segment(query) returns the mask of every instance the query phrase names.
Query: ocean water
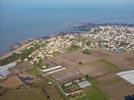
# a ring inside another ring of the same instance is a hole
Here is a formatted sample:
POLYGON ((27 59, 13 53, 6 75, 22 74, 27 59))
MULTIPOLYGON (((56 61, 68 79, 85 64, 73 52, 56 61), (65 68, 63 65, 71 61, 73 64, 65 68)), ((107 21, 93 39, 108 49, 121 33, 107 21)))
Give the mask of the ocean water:
POLYGON ((18 2, 1 2, 0 7, 0 55, 2 55, 8 52, 10 48, 11 45, 18 42, 23 41, 28 39, 41 37, 46 35, 55 34, 56 32, 63 31, 67 29, 72 25, 74 25, 80 23, 88 22, 99 23, 105 23, 103 22, 111 23, 115 23, 113 22, 119 23, 123 23, 134 24, 134 4, 130 2, 131 3, 111 3, 113 4, 107 3, 109 4, 105 3, 98 4, 94 3, 90 3, 80 4, 82 3, 77 4, 73 3, 74 4, 48 4, 44 3, 18 2))

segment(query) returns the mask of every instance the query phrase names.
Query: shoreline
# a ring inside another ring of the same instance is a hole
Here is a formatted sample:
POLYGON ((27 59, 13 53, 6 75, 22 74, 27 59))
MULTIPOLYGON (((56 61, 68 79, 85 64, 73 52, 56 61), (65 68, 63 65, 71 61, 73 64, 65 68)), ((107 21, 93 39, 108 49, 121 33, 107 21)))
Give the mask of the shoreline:
MULTIPOLYGON (((0 60, 2 60, 11 56, 12 54, 13 53, 18 52, 22 50, 33 43, 35 41, 33 40, 40 39, 47 39, 51 37, 60 35, 71 34, 78 33, 76 34, 83 33, 90 30, 91 28, 101 26, 127 26, 134 27, 134 24, 130 24, 120 23, 99 23, 101 24, 95 23, 90 23, 86 22, 88 23, 81 23, 78 25, 74 25, 70 28, 72 29, 66 30, 68 31, 57 32, 54 34, 43 36, 39 38, 37 37, 38 38, 31 40, 33 41, 29 41, 28 43, 25 42, 29 40, 24 41, 24 43, 22 43, 22 45, 18 47, 14 50, 7 52, 7 53, 0 56, 0 60)), ((21 43, 22 42, 18 43, 21 44, 21 43)))
POLYGON ((22 44, 21 46, 12 51, 10 51, 7 53, 1 56, 0 55, 0 60, 2 60, 12 55, 12 53, 18 52, 22 50, 33 43, 34 41, 35 40, 31 41, 32 42, 22 44))

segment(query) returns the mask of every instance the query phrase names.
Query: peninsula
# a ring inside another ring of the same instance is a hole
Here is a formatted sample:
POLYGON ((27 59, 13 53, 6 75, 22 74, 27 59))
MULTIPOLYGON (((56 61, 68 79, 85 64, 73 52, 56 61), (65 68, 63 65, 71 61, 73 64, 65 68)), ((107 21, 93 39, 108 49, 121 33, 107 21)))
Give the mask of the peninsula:
POLYGON ((3 100, 17 100, 18 97, 21 97, 20 100, 29 99, 37 100, 37 98, 40 100, 102 100, 122 100, 129 97, 134 95, 134 51, 134 25, 124 24, 108 24, 110 23, 100 24, 87 23, 75 26, 71 29, 66 32, 61 32, 55 35, 45 38, 35 39, 28 42, 6 55, 0 58, 0 93, 0 97, 3 100), (14 97, 16 99, 10 99, 14 97), (29 95, 25 94, 29 93, 29 95))

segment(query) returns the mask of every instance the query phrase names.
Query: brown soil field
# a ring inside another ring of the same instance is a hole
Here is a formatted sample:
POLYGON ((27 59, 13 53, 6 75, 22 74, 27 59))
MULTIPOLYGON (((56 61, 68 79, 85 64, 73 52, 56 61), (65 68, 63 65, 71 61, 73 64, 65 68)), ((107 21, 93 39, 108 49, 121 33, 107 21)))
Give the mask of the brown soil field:
POLYGON ((122 70, 128 70, 133 68, 127 60, 121 59, 118 57, 111 57, 113 58, 108 58, 107 61, 108 61, 119 66, 122 70))
POLYGON ((104 52, 100 52, 96 50, 94 50, 90 55, 84 54, 83 54, 82 50, 77 50, 77 51, 69 53, 65 53, 61 54, 50 60, 48 60, 48 63, 51 63, 52 65, 56 64, 59 65, 57 64, 64 65, 64 67, 72 67, 77 66, 79 62, 82 62, 83 64, 91 62, 97 60, 102 59, 107 56, 109 55, 103 51, 104 52))
POLYGON ((85 76, 86 74, 89 75, 91 77, 97 77, 104 74, 109 72, 108 67, 107 69, 106 64, 102 63, 99 61, 95 61, 90 63, 79 67, 79 69, 85 76))
POLYGON ((86 77, 84 76, 88 75, 94 79, 97 80, 97 86, 102 92, 108 96, 110 100, 123 100, 125 96, 134 94, 134 86, 129 83, 115 74, 115 73, 119 72, 123 70, 129 70, 134 68, 133 66, 134 58, 133 54, 126 53, 120 54, 100 49, 96 49, 89 55, 83 54, 82 50, 78 50, 70 53, 64 53, 59 55, 52 59, 48 59, 49 67, 53 67, 57 65, 60 65, 67 69, 51 74, 51 77, 58 81, 58 82, 62 84, 72 81, 81 77, 86 77), (82 62, 82 64, 79 64, 79 62, 82 62))
POLYGON ((134 94, 134 86, 130 84, 126 81, 123 79, 119 77, 114 74, 108 74, 102 77, 100 77, 96 80, 98 81, 97 84, 100 89, 108 96, 110 100, 124 100, 124 96, 126 96, 134 94))
POLYGON ((127 60, 129 62, 132 67, 134 67, 134 56, 130 57, 129 57, 124 60, 127 60))
POLYGON ((102 58, 103 58, 108 55, 106 55, 103 53, 96 51, 95 51, 90 55, 83 54, 82 50, 78 50, 74 52, 61 54, 52 59, 48 59, 46 63, 50 64, 49 65, 49 67, 50 67, 54 66, 53 67, 57 65, 60 65, 66 68, 66 69, 52 74, 51 76, 56 80, 61 83, 65 83, 74 80, 72 79, 77 79, 81 77, 86 75, 90 75, 92 77, 97 77, 104 74, 109 72, 108 67, 107 69, 107 64, 100 62, 97 61, 102 58), (79 64, 79 62, 82 62, 82 64, 79 64), (96 60, 97 62, 95 62, 96 60))
POLYGON ((91 77, 98 77, 107 73, 111 72, 111 69, 109 68, 109 64, 106 63, 100 60, 106 57, 108 57, 108 54, 105 54, 103 49, 103 52, 99 52, 98 50, 93 51, 90 55, 83 54, 82 50, 77 50, 77 51, 69 53, 64 53, 59 55, 52 59, 48 59, 46 63, 50 64, 49 65, 49 67, 53 67, 57 65, 60 65, 66 68, 66 69, 52 74, 51 76, 55 79, 61 83, 64 83, 70 80, 75 79, 81 76, 82 73, 83 76, 88 75, 91 77), (82 62, 82 64, 79 64, 79 62, 82 62), (80 75, 77 74, 80 73, 80 75))
POLYGON ((101 59, 105 57, 109 56, 109 54, 105 52, 103 51, 105 50, 95 50, 90 54, 93 56, 97 58, 101 58, 101 59))
POLYGON ((62 84, 73 81, 74 80, 78 79, 82 77, 82 75, 77 69, 71 68, 67 68, 69 69, 66 69, 62 71, 57 72, 52 74, 51 77, 52 77, 60 83, 62 84))
POLYGON ((65 53, 56 57, 54 60, 59 63, 61 64, 65 64, 64 63, 70 66, 74 66, 73 67, 78 65, 79 62, 86 63, 91 62, 98 59, 99 58, 94 57, 94 56, 83 54, 84 53, 80 50, 78 50, 78 51, 70 53, 65 53))

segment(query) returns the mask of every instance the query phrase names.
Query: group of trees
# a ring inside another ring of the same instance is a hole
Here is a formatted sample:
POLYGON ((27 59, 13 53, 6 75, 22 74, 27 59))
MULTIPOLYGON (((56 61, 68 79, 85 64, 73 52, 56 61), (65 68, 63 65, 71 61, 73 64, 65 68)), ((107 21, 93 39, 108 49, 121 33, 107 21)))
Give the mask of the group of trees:
POLYGON ((35 50, 35 47, 30 47, 32 48, 21 50, 21 53, 14 53, 10 56, 0 61, 0 65, 4 65, 14 61, 18 59, 24 60, 26 58, 35 50))
POLYGON ((4 59, 0 60, 0 65, 5 65, 14 61, 18 59, 23 60, 26 58, 33 52, 39 48, 46 45, 45 43, 41 43, 39 44, 34 44, 32 47, 21 50, 20 53, 14 53, 10 56, 4 59))
POLYGON ((76 49, 80 48, 80 46, 73 44, 71 46, 72 49, 76 49))
POLYGON ((30 47, 32 48, 22 50, 21 53, 14 53, 10 56, 4 59, 0 60, 0 65, 5 65, 14 61, 18 59, 23 60, 29 56, 35 49, 34 47, 30 47))
POLYGON ((72 43, 71 47, 68 48, 68 51, 74 51, 80 48, 80 46, 73 44, 72 43))
POLYGON ((90 55, 92 51, 91 49, 84 49, 83 52, 85 54, 90 55))
POLYGON ((35 66, 39 67, 40 69, 44 64, 42 59, 38 59, 40 60, 37 62, 35 62, 35 66))

